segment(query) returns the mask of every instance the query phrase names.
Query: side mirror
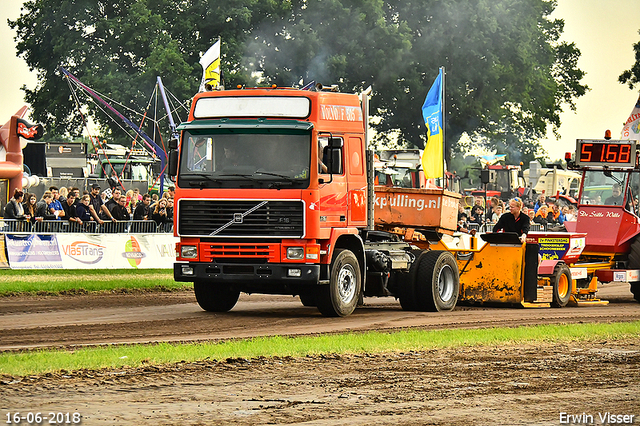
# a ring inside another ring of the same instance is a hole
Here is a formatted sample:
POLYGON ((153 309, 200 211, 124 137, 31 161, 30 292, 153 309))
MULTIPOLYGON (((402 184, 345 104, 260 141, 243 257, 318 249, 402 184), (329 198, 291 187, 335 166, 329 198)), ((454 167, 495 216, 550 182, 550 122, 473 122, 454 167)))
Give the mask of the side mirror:
POLYGON ((331 159, 330 163, 329 168, 330 173, 335 174, 343 174, 342 167, 342 150, 339 148, 332 148, 330 152, 331 154, 331 159))
POLYGON ((179 151, 177 150, 172 150, 169 152, 168 161, 168 174, 171 176, 176 176, 178 171, 178 167, 179 151))

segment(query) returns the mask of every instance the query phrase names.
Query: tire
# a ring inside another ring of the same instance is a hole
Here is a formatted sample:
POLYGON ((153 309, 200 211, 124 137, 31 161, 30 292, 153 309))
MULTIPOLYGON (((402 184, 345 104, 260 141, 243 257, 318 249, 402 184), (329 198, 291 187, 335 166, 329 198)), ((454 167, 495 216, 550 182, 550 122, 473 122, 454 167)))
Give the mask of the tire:
POLYGON ((455 309, 459 294, 459 274, 457 264, 452 254, 446 251, 425 251, 418 259, 417 272, 415 276, 416 302, 418 310, 434 312, 439 311, 449 311, 455 309))
POLYGON ((325 316, 336 317, 344 317, 350 315, 355 309, 359 300, 362 287, 362 278, 358 260, 351 251, 344 249, 336 249, 333 258, 330 274, 330 281, 329 285, 322 285, 317 288, 316 297, 316 302, 318 310, 325 316))
POLYGON ((629 253, 628 258, 628 262, 627 267, 630 269, 640 269, 640 236, 637 236, 631 244, 629 253))
POLYGON ((568 266, 564 263, 560 263, 555 266, 554 273, 551 277, 550 276, 553 288, 553 299, 550 306, 558 308, 566 306, 570 300, 573 289, 573 282, 571 276, 571 272, 568 266))
MULTIPOLYGON (((640 269, 640 236, 637 236, 631 244, 629 253, 628 258, 628 262, 627 267, 630 269, 640 269)), ((630 284, 630 289, 636 301, 640 302, 640 283, 635 282, 630 284)))
POLYGON ((317 304, 316 301, 314 293, 311 291, 304 291, 299 294, 299 297, 303 306, 308 307, 316 307, 317 304))
POLYGON ((398 298, 403 309, 407 311, 417 311, 418 307, 416 301, 416 290, 415 286, 416 280, 416 276, 420 258, 425 252, 421 250, 412 250, 412 252, 415 257, 414 261, 410 268, 409 272, 398 272, 398 298))
POLYGON ((226 312, 232 309, 236 304, 239 298, 240 291, 228 286, 221 286, 208 283, 198 282, 194 282, 194 290, 197 302, 203 310, 211 312, 226 312))
POLYGON ((631 283, 630 285, 630 289, 633 295, 635 300, 638 302, 640 302, 640 283, 636 283, 631 283))

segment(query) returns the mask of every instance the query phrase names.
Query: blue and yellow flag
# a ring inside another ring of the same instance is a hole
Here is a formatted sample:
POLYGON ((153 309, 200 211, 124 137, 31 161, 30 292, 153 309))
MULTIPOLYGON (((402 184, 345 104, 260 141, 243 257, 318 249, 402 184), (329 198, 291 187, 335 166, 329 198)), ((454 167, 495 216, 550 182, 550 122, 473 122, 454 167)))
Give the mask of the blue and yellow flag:
POLYGON ((443 168, 443 112, 442 108, 443 90, 442 84, 443 80, 443 71, 441 67, 438 75, 428 93, 422 108, 422 112, 427 131, 427 142, 422 157, 422 165, 425 178, 442 178, 444 173, 443 168))

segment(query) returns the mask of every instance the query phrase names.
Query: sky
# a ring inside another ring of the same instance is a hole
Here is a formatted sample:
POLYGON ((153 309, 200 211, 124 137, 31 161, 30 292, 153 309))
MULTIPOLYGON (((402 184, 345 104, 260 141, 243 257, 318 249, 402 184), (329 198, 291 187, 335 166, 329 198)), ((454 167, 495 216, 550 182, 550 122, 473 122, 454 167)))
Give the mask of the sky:
MULTIPOLYGON (((633 44, 640 41, 640 0, 558 0, 558 5, 551 18, 565 19, 565 29, 562 40, 576 43, 582 54, 577 66, 587 73, 582 82, 592 89, 576 101, 577 110, 573 112, 567 106, 561 115, 560 140, 549 131, 548 138, 542 142, 550 160, 564 158, 564 152, 575 150, 575 139, 602 139, 605 130, 610 129, 614 139, 619 137, 624 122, 629 116, 638 98, 640 87, 633 91, 616 80, 624 70, 630 69, 635 62, 633 44)), ((0 0, 0 60, 4 65, 0 67, 0 125, 4 123, 24 105, 24 93, 19 89, 24 85, 31 89, 36 87, 36 76, 28 68, 24 60, 16 56, 14 33, 7 25, 7 20, 19 17, 22 0, 0 0)))

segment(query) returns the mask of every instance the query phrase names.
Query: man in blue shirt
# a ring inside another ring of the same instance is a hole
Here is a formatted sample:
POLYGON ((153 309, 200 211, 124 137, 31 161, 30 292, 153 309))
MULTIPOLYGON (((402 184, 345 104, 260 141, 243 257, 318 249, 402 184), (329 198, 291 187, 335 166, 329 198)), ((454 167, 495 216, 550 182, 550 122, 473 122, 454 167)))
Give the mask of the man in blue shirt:
POLYGON ((57 220, 59 220, 65 216, 65 212, 61 203, 59 200, 59 191, 56 186, 52 186, 48 189, 51 191, 53 197, 52 202, 48 205, 51 214, 55 215, 57 220))

